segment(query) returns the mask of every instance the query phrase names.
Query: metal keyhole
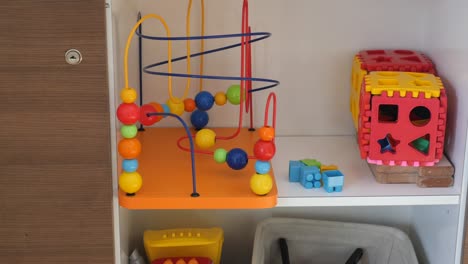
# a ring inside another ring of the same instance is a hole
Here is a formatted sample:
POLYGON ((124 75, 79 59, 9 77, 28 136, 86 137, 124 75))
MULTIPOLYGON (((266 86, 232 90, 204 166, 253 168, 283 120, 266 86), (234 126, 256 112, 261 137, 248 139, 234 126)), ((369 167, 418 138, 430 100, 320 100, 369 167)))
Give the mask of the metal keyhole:
POLYGON ((67 63, 71 65, 75 65, 80 64, 82 60, 82 56, 80 52, 81 51, 79 51, 75 49, 69 49, 65 54, 65 59, 67 63))

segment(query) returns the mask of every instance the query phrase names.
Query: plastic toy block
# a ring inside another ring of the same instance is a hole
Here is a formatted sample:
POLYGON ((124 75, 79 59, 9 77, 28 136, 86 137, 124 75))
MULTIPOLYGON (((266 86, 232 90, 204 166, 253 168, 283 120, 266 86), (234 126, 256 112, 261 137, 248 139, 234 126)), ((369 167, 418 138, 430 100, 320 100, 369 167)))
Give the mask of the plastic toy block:
POLYGON ((307 189, 313 188, 317 188, 321 187, 320 179, 321 180, 322 179, 322 175, 319 168, 315 166, 304 166, 300 168, 301 172, 300 173, 300 182, 303 187, 307 189))
POLYGON ((338 170, 329 170, 331 171, 327 171, 323 172, 323 179, 324 189, 328 192, 341 192, 344 184, 344 175, 338 170))
POLYGON ((320 171, 322 172, 325 171, 334 170, 338 170, 338 166, 334 165, 323 165, 323 163, 320 167, 320 171))
POLYGON ((416 99, 408 92, 405 97, 394 97, 388 96, 387 92, 383 91, 381 95, 372 97, 371 101, 372 107, 370 121, 370 132, 363 137, 369 140, 369 151, 367 159, 369 163, 382 165, 419 166, 430 166, 441 159, 436 157, 436 149, 443 150, 443 142, 437 141, 442 139, 444 130, 439 127, 439 123, 446 123, 440 119, 440 111, 445 109, 441 105, 446 103, 445 92, 443 89, 442 98, 432 98, 426 99, 424 94, 420 94, 416 99))
POLYGON ((321 162, 320 162, 315 159, 304 159, 300 161, 307 166, 315 166, 320 168, 321 164, 321 162))
POLYGON ((397 71, 418 72, 422 72, 436 74, 435 67, 429 58, 420 52, 408 50, 365 50, 358 53, 358 56, 361 63, 361 69, 365 70, 369 72, 374 71, 397 71))
POLYGON ((364 77, 366 92, 369 92, 373 95, 379 95, 386 90, 389 97, 393 97, 395 92, 399 93, 399 97, 406 97, 407 93, 411 93, 412 97, 415 98, 419 97, 420 92, 424 94, 424 98, 428 99, 432 97, 440 97, 440 92, 443 88, 442 81, 437 77, 432 74, 408 72, 372 72, 364 77))
POLYGON ((289 181, 292 182, 300 182, 301 168, 305 166, 301 161, 295 161, 291 160, 290 162, 289 160, 289 181))

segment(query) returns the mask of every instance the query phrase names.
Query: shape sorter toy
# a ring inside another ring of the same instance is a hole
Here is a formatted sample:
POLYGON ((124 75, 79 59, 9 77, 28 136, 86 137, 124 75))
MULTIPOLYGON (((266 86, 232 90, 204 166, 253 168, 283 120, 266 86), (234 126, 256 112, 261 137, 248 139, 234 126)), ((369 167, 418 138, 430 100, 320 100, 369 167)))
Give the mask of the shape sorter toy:
POLYGON ((361 87, 364 76, 373 71, 389 71, 412 72, 420 72, 436 74, 435 67, 430 59, 423 54, 415 51, 405 50, 364 50, 355 55, 353 62, 351 79, 352 85, 350 100, 350 106, 354 123, 356 129, 358 129, 359 100, 361 87))
POLYGON ((357 115, 358 142, 362 158, 366 158, 369 163, 381 165, 420 166, 431 166, 440 161, 443 155, 443 150, 445 135, 447 100, 446 92, 440 78, 431 73, 386 71, 373 71, 369 72, 355 65, 363 65, 372 69, 392 69, 417 70, 435 72, 434 67, 426 57, 413 51, 414 65, 410 67, 398 64, 390 66, 382 62, 384 66, 377 66, 364 63, 367 57, 360 55, 356 56, 353 68, 353 92, 351 96, 351 107, 353 118, 357 115), (357 85, 360 85, 359 100, 354 93, 357 85), (362 80, 357 79, 362 75, 362 80))

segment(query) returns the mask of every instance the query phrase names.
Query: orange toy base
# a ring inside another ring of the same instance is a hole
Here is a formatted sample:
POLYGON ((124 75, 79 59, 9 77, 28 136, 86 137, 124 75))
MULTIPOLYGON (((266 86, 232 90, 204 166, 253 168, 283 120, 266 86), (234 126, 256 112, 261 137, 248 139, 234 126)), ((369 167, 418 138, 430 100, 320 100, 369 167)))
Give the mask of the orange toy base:
MULTIPOLYGON (((197 180, 197 192, 201 195, 197 197, 191 197, 192 189, 192 183, 190 153, 180 150, 177 146, 177 140, 186 134, 184 128, 145 128, 145 132, 140 132, 138 137, 142 145, 142 152, 138 159, 139 163, 138 171, 143 179, 143 187, 133 196, 128 196, 123 191, 119 190, 119 201, 121 206, 130 209, 239 209, 270 208, 275 206, 277 202, 277 188, 272 169, 270 173, 273 179, 273 187, 269 194, 259 197, 250 190, 250 178, 255 172, 255 160, 249 160, 248 164, 244 169, 237 171, 231 169, 225 164, 217 164, 214 160, 212 155, 195 154, 195 161, 197 180)), ((243 128, 239 136, 232 140, 218 140, 212 149, 223 148, 228 151, 233 148, 241 148, 252 156, 254 144, 258 138, 258 132, 251 132, 243 128)), ((227 136, 234 133, 235 128, 212 128, 218 136, 227 136)), ((189 139, 182 142, 183 146, 189 146, 189 139)))

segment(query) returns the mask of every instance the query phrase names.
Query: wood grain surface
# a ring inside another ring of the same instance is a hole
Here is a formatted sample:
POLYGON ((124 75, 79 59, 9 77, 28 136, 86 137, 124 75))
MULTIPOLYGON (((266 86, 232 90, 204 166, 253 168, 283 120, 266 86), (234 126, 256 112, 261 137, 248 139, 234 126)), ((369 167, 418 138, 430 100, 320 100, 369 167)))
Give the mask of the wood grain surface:
POLYGON ((105 30, 105 2, 100 0, 20 0, 16 1, 0 1, 0 83, 0 263, 113 263, 112 191, 110 149, 109 118, 105 30), (65 63, 64 53, 71 48, 79 49, 83 55, 83 62, 75 67, 65 63))

